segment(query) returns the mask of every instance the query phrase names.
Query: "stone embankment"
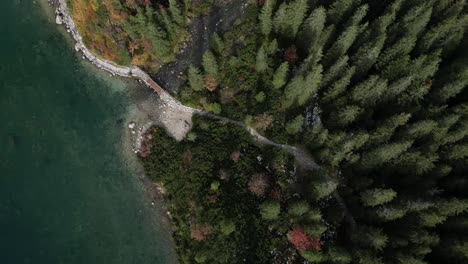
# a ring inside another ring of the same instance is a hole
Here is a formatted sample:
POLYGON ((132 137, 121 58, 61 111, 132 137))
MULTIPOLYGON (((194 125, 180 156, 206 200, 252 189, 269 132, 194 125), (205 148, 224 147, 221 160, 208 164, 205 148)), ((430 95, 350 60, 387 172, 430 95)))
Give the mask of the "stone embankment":
POLYGON ((96 57, 86 47, 81 36, 78 31, 69 11, 66 0, 57 0, 56 20, 57 24, 64 24, 67 31, 71 34, 75 41, 75 50, 82 53, 83 57, 87 59, 99 68, 109 72, 110 74, 125 77, 130 77, 139 79, 156 92, 164 102, 187 111, 192 112, 197 109, 186 108, 182 106, 163 89, 145 72, 137 66, 133 66, 129 67, 118 65, 110 61, 96 57))

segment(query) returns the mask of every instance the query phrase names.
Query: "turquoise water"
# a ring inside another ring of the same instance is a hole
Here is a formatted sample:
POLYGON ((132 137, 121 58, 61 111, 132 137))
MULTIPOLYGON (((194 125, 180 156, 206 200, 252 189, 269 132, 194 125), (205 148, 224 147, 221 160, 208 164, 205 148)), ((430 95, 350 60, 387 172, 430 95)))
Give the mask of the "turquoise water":
POLYGON ((152 208, 138 179, 133 175, 123 155, 121 142, 125 126, 125 118, 130 98, 123 80, 110 80, 85 67, 57 26, 48 20, 38 3, 24 0, 6 0, 0 2, 0 112, 0 264, 35 263, 87 263, 113 263, 172 263, 174 255, 167 230, 158 218, 157 210, 152 208))

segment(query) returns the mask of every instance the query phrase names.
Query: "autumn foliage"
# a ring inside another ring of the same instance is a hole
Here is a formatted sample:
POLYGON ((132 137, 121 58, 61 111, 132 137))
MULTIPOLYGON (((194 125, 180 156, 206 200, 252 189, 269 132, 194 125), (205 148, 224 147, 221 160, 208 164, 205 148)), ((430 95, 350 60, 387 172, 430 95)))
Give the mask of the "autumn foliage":
POLYGON ((196 225, 192 227, 191 232, 191 236, 194 240, 199 241, 203 241, 210 232, 211 230, 211 226, 209 225, 196 225))
POLYGON ((319 238, 311 236, 308 236, 301 227, 295 227, 294 229, 289 231, 288 234, 288 238, 289 240, 295 247, 301 251, 305 251, 309 249, 315 249, 316 251, 320 251, 323 243, 319 238))

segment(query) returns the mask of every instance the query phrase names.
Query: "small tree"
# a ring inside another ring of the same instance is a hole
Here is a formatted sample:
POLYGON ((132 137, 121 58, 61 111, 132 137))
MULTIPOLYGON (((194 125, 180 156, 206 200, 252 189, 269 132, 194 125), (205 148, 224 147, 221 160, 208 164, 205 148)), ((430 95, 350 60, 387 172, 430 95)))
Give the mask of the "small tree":
POLYGON ((264 197, 265 193, 269 187, 268 177, 266 175, 262 174, 254 174, 249 181, 248 186, 249 191, 256 195, 260 197, 264 197))
POLYGON ((202 62, 204 70, 207 75, 216 76, 218 75, 218 65, 215 57, 211 51, 206 51, 203 55, 203 56, 202 62))
POLYGON ((264 101, 266 97, 264 92, 262 91, 261 91, 255 96, 255 100, 259 103, 265 102, 264 101))
POLYGON ((295 227, 294 229, 289 231, 287 235, 290 242, 298 249, 303 252, 309 250, 309 249, 313 249, 316 251, 320 251, 323 243, 320 239, 316 237, 308 236, 301 227, 295 227))
POLYGON ((275 1, 273 0, 266 0, 263 6, 259 16, 259 25, 261 33, 265 36, 269 36, 270 33, 272 29, 272 14, 274 6, 275 1))
POLYGON ((263 46, 258 50, 256 58, 256 63, 255 67, 256 71, 261 73, 265 71, 268 67, 268 63, 267 60, 268 58, 263 46))
POLYGON ((225 235, 226 236, 230 235, 233 231, 234 232, 236 227, 234 222, 231 220, 224 220, 220 222, 219 226, 221 233, 225 235))
POLYGON ((305 201, 298 201, 300 202, 296 202, 289 206, 288 213, 294 216, 301 216, 308 212, 309 210, 309 204, 305 201))
POLYGON ((297 117, 286 124, 286 133, 292 135, 294 135, 298 133, 302 130, 302 126, 304 121, 304 117, 302 115, 298 115, 297 117))
POLYGON ((329 195, 334 192, 337 186, 337 183, 332 181, 322 180, 323 181, 316 182, 312 182, 311 185, 311 190, 313 195, 316 200, 319 200, 329 195))
POLYGON ((278 89, 285 85, 288 72, 289 68, 289 64, 287 62, 283 62, 276 70, 273 76, 272 84, 275 89, 278 89))
POLYGON ((203 90, 204 83, 203 78, 198 69, 192 65, 189 66, 188 74, 188 78, 190 86, 194 91, 199 91, 203 90))
POLYGON ((278 218, 280 213, 280 205, 278 202, 274 201, 266 201, 260 205, 260 213, 263 219, 268 220, 274 220, 278 218))
POLYGON ((384 204, 391 201, 395 198, 397 194, 394 190, 390 189, 384 189, 377 188, 369 190, 368 190, 361 192, 361 202, 366 206, 374 207, 375 206, 384 204))

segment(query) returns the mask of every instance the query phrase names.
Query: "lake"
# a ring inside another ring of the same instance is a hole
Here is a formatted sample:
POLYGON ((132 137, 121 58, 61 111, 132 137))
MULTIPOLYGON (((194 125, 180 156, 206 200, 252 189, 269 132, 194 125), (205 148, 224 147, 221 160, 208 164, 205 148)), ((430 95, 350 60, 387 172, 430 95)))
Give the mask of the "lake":
POLYGON ((63 33, 63 29, 53 23, 54 18, 46 13, 38 1, 9 0, 0 3, 0 87, 0 264, 34 263, 38 264, 73 263, 125 264, 132 263, 174 263, 176 259, 170 236, 169 228, 162 216, 162 208, 152 205, 141 181, 135 175, 138 170, 124 150, 127 112, 133 101, 131 89, 138 89, 126 81, 98 72, 88 63, 75 53, 70 38, 63 33))

